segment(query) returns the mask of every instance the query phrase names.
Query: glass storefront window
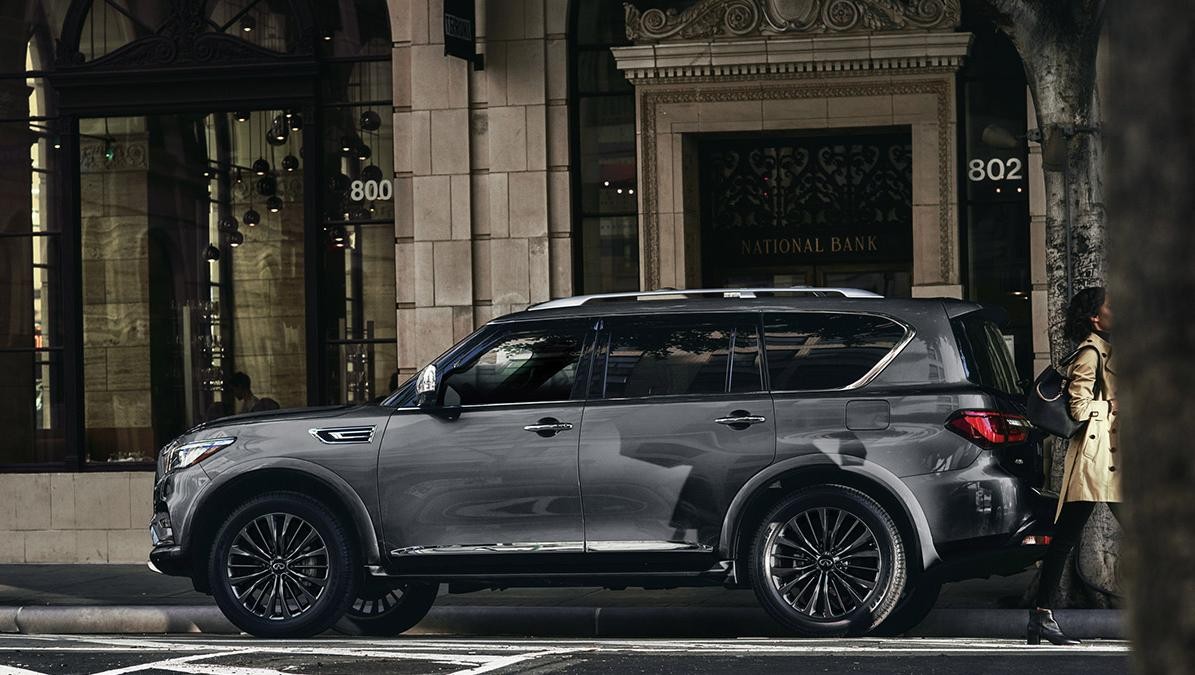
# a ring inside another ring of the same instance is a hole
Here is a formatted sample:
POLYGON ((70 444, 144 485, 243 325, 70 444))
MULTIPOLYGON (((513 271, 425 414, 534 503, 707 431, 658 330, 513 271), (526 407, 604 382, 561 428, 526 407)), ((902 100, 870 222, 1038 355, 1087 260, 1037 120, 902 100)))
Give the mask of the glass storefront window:
POLYGON ((327 403, 367 401, 387 394, 397 361, 396 338, 390 13, 384 0, 306 3, 283 0, 183 0, 167 3, 102 0, 78 3, 30 1, 23 5, 28 18, 4 24, 28 43, 20 59, 0 62, 0 277, 0 421, 9 433, 0 447, 0 467, 148 466, 158 448, 196 423, 235 413, 327 403), (192 67, 199 87, 224 86, 247 93, 206 110, 195 110, 196 92, 164 86, 143 106, 134 87, 150 70, 176 68, 174 60, 149 58, 127 71, 124 58, 181 36, 196 46, 224 45, 192 67), (101 101, 93 76, 125 93, 101 101), (257 86, 277 68, 279 89, 257 86), (71 78, 47 77, 59 62, 71 78))
POLYGON ((260 110, 249 113, 177 114, 84 120, 81 124, 80 169, 84 189, 81 210, 84 296, 85 422, 87 457, 92 462, 152 461, 155 449, 198 422, 257 409, 300 406, 306 404, 306 352, 304 274, 302 164, 289 171, 280 167, 281 158, 301 155, 294 138, 276 142, 277 126, 296 111, 260 110), (248 392, 236 385, 236 373, 244 373, 252 381, 248 392))

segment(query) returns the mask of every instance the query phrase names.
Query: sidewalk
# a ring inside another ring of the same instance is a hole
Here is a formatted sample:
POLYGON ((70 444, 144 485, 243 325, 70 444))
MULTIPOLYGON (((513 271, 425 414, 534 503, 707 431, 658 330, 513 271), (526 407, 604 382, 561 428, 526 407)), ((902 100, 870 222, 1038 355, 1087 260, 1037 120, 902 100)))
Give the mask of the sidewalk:
MULTIPOLYGON (((592 588, 534 588, 441 595, 428 617, 411 632, 428 635, 527 635, 563 637, 621 636, 782 636, 787 634, 762 611, 751 591, 710 588, 612 591, 592 588)), ((155 574, 142 565, 29 565, 0 565, 0 632, 44 633, 59 632, 129 633, 142 632, 235 632, 208 597, 192 590, 189 580, 155 574)), ((1030 571, 1014 576, 946 584, 933 613, 911 634, 926 637, 1018 637, 1024 630, 1025 610, 1013 609, 1034 574, 1030 571)), ((1059 620, 1080 637, 1121 638, 1119 610, 1074 610, 1059 612, 1059 620)))

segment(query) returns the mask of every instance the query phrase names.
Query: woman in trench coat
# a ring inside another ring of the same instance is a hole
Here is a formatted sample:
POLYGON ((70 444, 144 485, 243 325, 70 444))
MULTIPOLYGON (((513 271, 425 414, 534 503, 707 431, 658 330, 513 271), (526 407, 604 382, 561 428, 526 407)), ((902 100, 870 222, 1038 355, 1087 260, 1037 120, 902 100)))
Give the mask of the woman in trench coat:
POLYGON ((1077 343, 1078 350, 1068 366, 1068 387, 1070 414, 1077 421, 1087 421, 1086 426, 1069 441, 1064 466, 1064 475, 1055 517, 1055 532, 1044 558, 1035 607, 1030 613, 1027 636, 1029 644, 1038 644, 1043 637, 1053 644, 1076 644, 1080 642, 1065 635, 1054 619, 1050 608, 1068 555, 1075 545, 1097 502, 1107 503, 1118 520, 1120 496, 1119 471, 1120 457, 1117 439, 1116 375, 1111 342, 1112 314, 1104 287, 1094 287, 1078 292, 1068 306, 1065 328, 1068 336, 1077 343))

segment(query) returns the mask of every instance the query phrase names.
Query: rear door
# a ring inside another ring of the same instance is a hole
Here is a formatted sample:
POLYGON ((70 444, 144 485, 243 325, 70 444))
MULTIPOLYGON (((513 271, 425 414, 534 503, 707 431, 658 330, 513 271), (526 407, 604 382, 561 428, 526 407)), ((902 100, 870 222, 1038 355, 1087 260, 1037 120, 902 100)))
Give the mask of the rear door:
POLYGON ((587 550, 592 552, 709 550, 717 544, 723 517, 732 498, 747 480, 774 459, 775 441, 772 400, 763 388, 757 312, 694 316, 682 315, 606 319, 597 341, 591 390, 581 434, 580 467, 587 550))

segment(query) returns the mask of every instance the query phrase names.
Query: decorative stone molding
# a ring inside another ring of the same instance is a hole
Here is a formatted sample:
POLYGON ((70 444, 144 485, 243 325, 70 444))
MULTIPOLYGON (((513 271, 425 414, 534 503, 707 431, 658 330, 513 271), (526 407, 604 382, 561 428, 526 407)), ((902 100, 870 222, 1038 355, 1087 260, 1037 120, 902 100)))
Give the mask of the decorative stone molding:
POLYGON ((678 82, 693 78, 784 75, 808 73, 841 73, 941 68, 958 69, 968 52, 972 36, 968 33, 929 33, 921 32, 845 36, 807 37, 786 36, 722 42, 713 41, 673 42, 612 48, 618 67, 633 84, 644 84, 665 80, 678 82))
POLYGON ((929 94, 935 96, 938 143, 938 253, 939 277, 943 282, 953 276, 955 231, 951 211, 953 199, 951 153, 954 143, 951 131, 951 85, 946 78, 879 82, 844 83, 839 81, 795 83, 782 86, 742 86, 701 89, 645 89, 639 96, 639 114, 641 159, 639 184, 641 192, 642 261, 644 289, 661 287, 660 212, 660 196, 658 192, 657 107, 669 104, 783 100, 914 94, 929 94))
POLYGON ((106 147, 105 143, 86 143, 80 149, 80 171, 85 172, 90 172, 114 170, 143 170, 148 168, 148 156, 147 145, 144 141, 130 142, 119 140, 112 145, 113 157, 109 161, 105 155, 106 147))
POLYGON ((677 39, 681 40, 735 38, 758 35, 776 35, 794 33, 840 33, 894 31, 953 31, 960 22, 960 0, 701 0, 684 11, 651 9, 642 12, 631 3, 624 3, 626 35, 632 42, 657 42, 677 39))

